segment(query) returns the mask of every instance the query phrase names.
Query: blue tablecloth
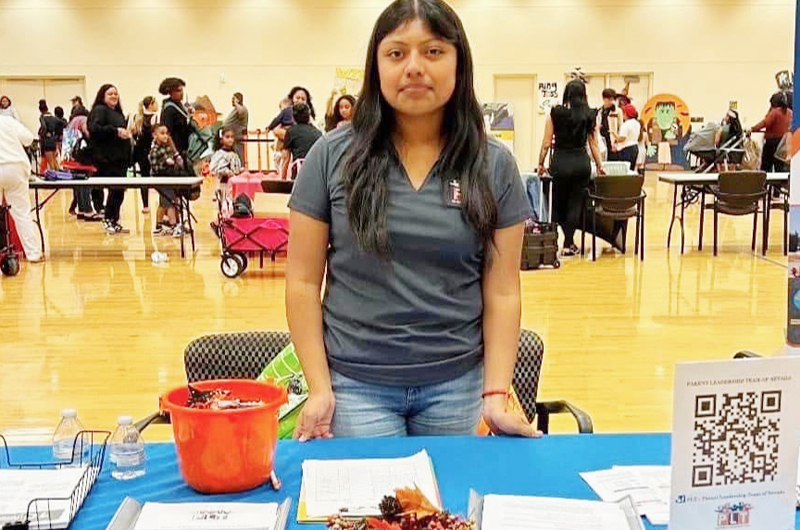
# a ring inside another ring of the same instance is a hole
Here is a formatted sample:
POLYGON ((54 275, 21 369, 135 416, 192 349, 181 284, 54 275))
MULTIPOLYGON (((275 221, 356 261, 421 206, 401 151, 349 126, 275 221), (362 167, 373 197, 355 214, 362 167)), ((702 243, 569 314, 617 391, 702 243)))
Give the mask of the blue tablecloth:
MULTIPOLYGON (((609 468, 614 465, 663 465, 669 463, 670 437, 662 434, 644 435, 557 435, 538 440, 466 437, 444 438, 399 438, 375 440, 337 439, 300 444, 292 441, 281 441, 278 446, 276 470, 283 483, 282 491, 276 493, 266 486, 247 493, 212 497, 214 501, 238 500, 245 501, 280 502, 288 496, 294 501, 288 528, 302 528, 296 522, 296 510, 301 481, 301 462, 305 459, 391 457, 409 456, 425 448, 433 460, 444 506, 455 513, 466 513, 470 488, 482 493, 537 495, 595 500, 597 495, 580 479, 579 472, 609 468)), ((125 483, 112 480, 105 465, 101 477, 72 525, 72 530, 104 530, 124 497, 131 496, 140 501, 211 501, 211 497, 197 494, 185 485, 180 476, 173 444, 148 444, 148 473, 143 477, 125 483)), ((12 448, 13 460, 46 459, 50 450, 39 448, 12 448)), ((651 526, 646 522, 647 529, 664 528, 651 526)), ((310 529, 320 526, 301 525, 310 529)))

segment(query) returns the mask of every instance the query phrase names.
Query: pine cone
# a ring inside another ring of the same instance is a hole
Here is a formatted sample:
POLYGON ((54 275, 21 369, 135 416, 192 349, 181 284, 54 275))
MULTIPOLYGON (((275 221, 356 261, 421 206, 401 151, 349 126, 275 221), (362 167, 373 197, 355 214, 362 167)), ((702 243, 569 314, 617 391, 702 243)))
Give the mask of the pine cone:
POLYGON ((392 496, 385 496, 379 506, 382 516, 388 520, 395 520, 403 510, 401 505, 397 498, 392 496))

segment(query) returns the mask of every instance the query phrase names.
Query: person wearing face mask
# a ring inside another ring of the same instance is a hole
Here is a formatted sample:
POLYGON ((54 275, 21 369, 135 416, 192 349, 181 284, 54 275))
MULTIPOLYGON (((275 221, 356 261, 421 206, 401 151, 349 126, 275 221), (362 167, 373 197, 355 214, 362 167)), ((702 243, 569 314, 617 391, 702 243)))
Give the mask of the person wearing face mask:
POLYGON ((519 263, 525 220, 532 214, 513 155, 499 142, 487 137, 474 87, 473 64, 466 33, 456 13, 443 0, 396 0, 378 17, 368 46, 364 84, 350 124, 319 138, 310 151, 296 181, 290 202, 291 222, 286 284, 287 319, 310 391, 294 435, 302 441, 314 438, 462 434, 475 434, 481 414, 493 432, 533 437, 541 434, 506 408, 518 347, 520 315, 519 263), (326 281, 324 297, 320 299, 323 277, 326 281))
MULTIPOLYGON (((131 161, 131 133, 127 126, 127 121, 123 112, 118 91, 114 85, 104 84, 99 89, 91 110, 88 121, 89 138, 94 165, 98 167, 98 176, 124 178, 131 161)), ((120 211, 124 198, 125 189, 108 189, 103 225, 108 234, 129 233, 120 223, 120 211)))

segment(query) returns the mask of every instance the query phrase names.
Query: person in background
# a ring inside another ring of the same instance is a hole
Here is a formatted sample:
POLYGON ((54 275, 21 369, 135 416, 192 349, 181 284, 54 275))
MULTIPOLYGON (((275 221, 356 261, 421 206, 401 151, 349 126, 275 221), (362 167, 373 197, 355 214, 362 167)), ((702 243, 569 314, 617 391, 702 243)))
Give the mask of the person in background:
POLYGON ((163 101, 160 123, 167 127, 169 134, 183 161, 187 162, 184 168, 185 172, 193 171, 187 160, 187 153, 189 145, 189 139, 194 129, 190 111, 183 105, 185 83, 182 79, 172 77, 164 79, 159 88, 159 93, 168 97, 163 101))
POLYGON ((292 108, 293 104, 290 98, 286 97, 279 102, 279 113, 266 128, 267 132, 273 131, 279 127, 288 128, 292 126, 294 122, 293 119, 292 108))
MULTIPOLYGON (((170 135, 166 125, 160 124, 155 126, 152 145, 148 156, 151 167, 151 175, 156 176, 173 176, 180 175, 184 170, 184 160, 170 135)), ((159 207, 156 213, 157 222, 153 235, 171 235, 175 237, 181 237, 182 227, 178 225, 178 216, 175 204, 175 193, 173 189, 159 189, 159 207)))
POLYGON ((762 162, 761 167, 762 171, 771 172, 779 171, 785 169, 782 163, 776 159, 775 155, 782 138, 790 129, 793 117, 793 111, 789 108, 787 98, 784 92, 777 92, 770 97, 770 109, 766 117, 752 128, 752 132, 764 132, 765 140, 764 146, 762 152, 762 162))
POLYGON ((334 118, 335 104, 338 100, 338 99, 342 94, 338 88, 333 88, 326 104, 325 119, 325 131, 327 132, 335 128, 334 118))
MULTIPOLYGON (((65 129, 62 145, 62 155, 65 160, 70 160, 85 165, 92 165, 91 154, 87 148, 89 136, 88 125, 89 112, 82 106, 73 112, 73 116, 65 129)), ((104 197, 102 188, 95 188, 77 187, 73 193, 73 201, 69 209, 70 215, 74 215, 77 207, 77 217, 81 220, 93 222, 103 220, 104 197)))
POLYGON ((573 256, 579 251, 573 239, 580 220, 585 191, 588 187, 592 173, 587 144, 596 164, 598 175, 603 175, 602 162, 595 134, 596 113, 588 106, 585 83, 576 79, 569 82, 565 88, 562 105, 553 107, 547 120, 539 160, 539 174, 545 174, 545 161, 551 144, 554 150, 550 171, 553 177, 555 217, 564 232, 563 256, 573 256))
POLYGON ((235 129, 226 127, 221 130, 220 147, 213 155, 210 162, 210 173, 220 181, 220 197, 223 207, 229 205, 231 197, 229 197, 228 186, 228 180, 232 177, 240 174, 243 170, 242 162, 235 150, 235 129))
MULTIPOLYGON (((310 118, 312 120, 316 119, 316 116, 310 93, 304 87, 296 86, 291 89, 288 96, 292 106, 302 104, 308 105, 310 118)), ((281 126, 269 129, 282 141, 289 126, 285 125, 282 120, 281 126)), ((289 106, 289 112, 294 113, 289 106)), ((286 108, 281 112, 286 112, 286 108)))
MULTIPOLYGON (((146 96, 139 104, 138 110, 133 122, 133 135, 135 140, 135 144, 133 152, 133 162, 138 165, 141 176, 146 177, 150 176, 151 170, 149 159, 149 155, 153 137, 153 126, 158 110, 158 102, 153 96, 146 96)), ((143 204, 142 213, 146 214, 149 213, 149 188, 141 188, 142 206, 143 204)))
POLYGON ((46 101, 41 98, 39 105, 40 116, 39 121, 40 127, 38 132, 40 148, 46 169, 59 170, 60 168, 57 155, 58 149, 58 132, 61 127, 61 121, 50 113, 46 101))
POLYGON ((638 118, 638 113, 633 105, 629 104, 622 107, 622 110, 625 120, 620 127, 617 134, 612 133, 612 137, 617 155, 616 160, 628 162, 632 171, 637 170, 637 163, 639 152, 639 143, 641 132, 641 124, 638 118))
MULTIPOLYGON (((104 84, 99 89, 91 110, 88 122, 93 161, 98 169, 98 175, 105 177, 124 178, 131 161, 131 133, 127 126, 126 118, 123 112, 118 91, 114 85, 104 84)), ((124 200, 125 190, 112 188, 108 190, 105 208, 104 228, 108 234, 129 233, 119 222, 121 206, 124 200)))
POLYGON ((233 109, 229 115, 225 120, 223 124, 223 128, 228 128, 233 131, 235 139, 234 148, 240 160, 244 160, 244 145, 241 139, 246 135, 249 122, 249 112, 243 103, 243 96, 240 92, 233 93, 232 101, 233 109))
MULTIPOLYGON (((322 134, 317 128, 310 124, 310 110, 307 104, 297 104, 293 106, 293 115, 295 123, 286 133, 284 140, 285 146, 291 153, 293 163, 305 159, 308 153, 322 134)), ((293 171, 292 178, 296 178, 296 167, 293 171)))
POLYGON ((83 104, 82 97, 77 95, 70 99, 71 105, 72 105, 70 115, 70 120, 75 116, 77 112, 85 112, 88 116, 88 111, 83 104))
POLYGON ((8 96, 2 95, 0 98, 0 115, 10 116, 18 121, 21 121, 20 117, 16 109, 13 105, 11 100, 8 96))
POLYGON ((56 137, 59 156, 59 160, 61 153, 61 145, 63 141, 64 130, 66 127, 68 122, 65 118, 65 113, 63 107, 57 106, 54 110, 54 114, 55 118, 59 121, 56 127, 56 137))
POLYGON ((354 97, 350 95, 343 95, 336 100, 333 110, 333 118, 329 124, 329 128, 325 131, 328 132, 336 128, 350 124, 352 117, 352 113, 356 103, 356 101, 354 97))
POLYGON ((28 181, 31 173, 30 161, 25 150, 34 141, 34 135, 19 121, 11 116, 0 114, 0 196, 4 196, 9 206, 25 255, 30 262, 40 262, 44 260, 36 228, 30 214, 31 206, 28 181))
POLYGON ((487 137, 474 87, 473 62, 465 31, 455 12, 441 0, 396 0, 378 17, 367 51, 364 85, 351 126, 326 134, 314 145, 295 184, 290 204, 291 222, 286 283, 287 319, 310 391, 294 432, 301 442, 314 438, 475 434, 481 415, 494 433, 533 437, 542 435, 506 408, 518 347, 520 316, 519 264, 525 220, 531 213, 513 155, 498 142, 487 137), (319 298, 325 278, 324 301, 319 298))
POLYGON ((720 126, 715 133, 715 145, 719 147, 728 143, 733 139, 740 139, 743 135, 743 130, 739 116, 737 111, 733 109, 729 109, 722 121, 720 126))
POLYGON ((615 154, 612 149, 613 145, 611 138, 611 131, 616 132, 618 123, 616 114, 617 110, 615 103, 617 95, 614 89, 607 88, 602 91, 603 106, 600 111, 600 135, 605 144, 606 159, 610 161, 615 159, 615 154))

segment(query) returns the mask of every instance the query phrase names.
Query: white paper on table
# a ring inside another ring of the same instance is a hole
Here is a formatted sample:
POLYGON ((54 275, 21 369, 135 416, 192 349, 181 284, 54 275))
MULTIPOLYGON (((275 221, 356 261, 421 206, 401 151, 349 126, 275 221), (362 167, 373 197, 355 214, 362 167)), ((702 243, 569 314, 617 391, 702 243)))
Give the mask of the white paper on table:
POLYGON ((668 524, 669 510, 669 466, 615 466, 611 469, 580 473, 580 475, 602 500, 606 502, 617 502, 627 496, 631 497, 637 509, 642 516, 646 516, 652 524, 663 525, 668 524))
POLYGON ((278 503, 226 503, 146 503, 143 507, 133 530, 274 530, 278 514, 278 503))
POLYGON ((30 518, 31 528, 66 528, 70 522, 70 498, 88 468, 84 466, 42 470, 36 469, 0 469, 0 526, 10 522, 25 521, 28 517, 28 511, 31 501, 38 500, 31 508, 30 518), (48 502, 47 499, 62 499, 48 502))
MULTIPOLYGON (((624 530, 632 527, 621 504, 593 501, 540 497, 493 495, 486 495, 483 500, 481 530, 624 530)), ((632 528, 641 528, 641 521, 632 528)))
POLYGON ((303 472, 302 485, 307 516, 311 518, 327 517, 332 515, 343 514, 350 516, 380 515, 379 505, 384 496, 391 495, 399 488, 418 488, 435 507, 442 509, 432 463, 425 450, 411 457, 392 459, 330 460, 307 460, 303 462, 303 472))
POLYGON ((682 363, 676 366, 671 460, 672 464, 670 528, 680 530, 705 530, 709 528, 745 527, 749 530, 783 530, 794 527, 796 506, 796 474, 798 454, 798 433, 800 429, 800 357, 775 357, 717 362, 682 363))

